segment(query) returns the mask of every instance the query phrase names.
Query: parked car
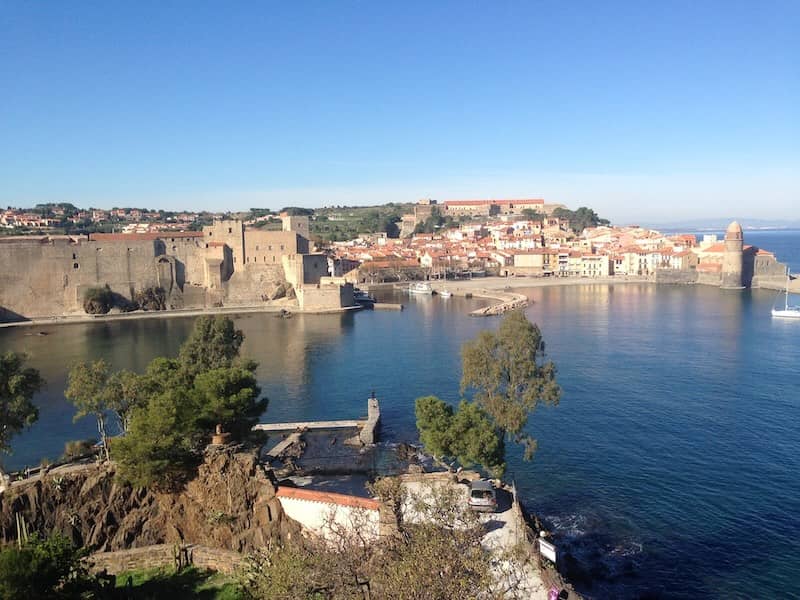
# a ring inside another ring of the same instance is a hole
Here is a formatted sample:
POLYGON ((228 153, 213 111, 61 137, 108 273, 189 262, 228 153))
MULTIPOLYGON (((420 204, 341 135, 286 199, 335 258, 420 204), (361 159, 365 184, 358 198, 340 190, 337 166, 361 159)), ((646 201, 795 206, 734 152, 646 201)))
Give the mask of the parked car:
POLYGON ((480 480, 471 482, 468 502, 470 507, 474 510, 479 511, 494 512, 497 507, 497 500, 495 490, 491 482, 480 480))

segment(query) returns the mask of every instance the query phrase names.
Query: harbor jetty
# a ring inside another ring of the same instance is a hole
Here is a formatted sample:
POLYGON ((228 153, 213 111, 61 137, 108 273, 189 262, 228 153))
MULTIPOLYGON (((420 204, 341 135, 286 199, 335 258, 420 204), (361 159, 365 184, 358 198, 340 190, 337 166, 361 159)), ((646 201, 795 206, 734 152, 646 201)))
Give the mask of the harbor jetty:
MULTIPOLYGON (((305 422, 261 423, 254 425, 251 430, 269 432, 282 432, 289 431, 296 432, 316 430, 345 429, 358 429, 358 435, 353 437, 352 442, 361 445, 373 445, 376 440, 376 431, 380 421, 380 409, 379 402, 373 393, 368 400, 367 418, 362 420, 311 421, 305 422)), ((279 449, 276 447, 269 451, 268 454, 277 456, 283 448, 279 449)), ((347 439, 346 443, 352 441, 347 439)), ((288 443, 286 447, 292 444, 288 443)))
POLYGON ((517 293, 507 292, 489 291, 484 289, 482 290, 476 290, 472 291, 473 296, 482 297, 488 297, 500 300, 500 303, 478 309, 470 312, 470 316, 478 317, 499 315, 515 309, 527 307, 530 302, 529 298, 523 294, 517 293))

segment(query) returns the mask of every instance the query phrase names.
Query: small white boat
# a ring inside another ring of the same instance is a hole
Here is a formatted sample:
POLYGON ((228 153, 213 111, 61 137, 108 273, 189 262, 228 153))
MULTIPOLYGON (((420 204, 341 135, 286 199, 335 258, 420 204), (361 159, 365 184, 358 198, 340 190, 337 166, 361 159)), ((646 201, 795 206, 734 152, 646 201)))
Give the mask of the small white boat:
POLYGON ((789 289, 790 275, 787 268, 787 281, 784 296, 785 300, 783 308, 777 308, 773 307, 771 311, 772 317, 785 318, 800 319, 800 306, 789 306, 789 289))
POLYGON ((446 289, 443 289, 437 293, 444 298, 449 298, 453 295, 450 291, 446 289))
POLYGON ((425 282, 416 282, 409 285, 409 294, 420 294, 431 295, 433 291, 429 283, 425 282))

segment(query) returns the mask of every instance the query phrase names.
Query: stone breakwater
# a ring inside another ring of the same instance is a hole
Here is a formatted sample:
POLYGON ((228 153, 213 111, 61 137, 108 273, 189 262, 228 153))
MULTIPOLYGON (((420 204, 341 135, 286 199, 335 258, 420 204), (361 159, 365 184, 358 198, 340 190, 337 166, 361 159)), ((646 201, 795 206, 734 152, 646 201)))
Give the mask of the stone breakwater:
POLYGON ((515 309, 527 307, 530 301, 528 297, 522 294, 484 290, 477 290, 472 292, 473 296, 486 297, 500 300, 500 303, 478 309, 470 312, 470 316, 490 316, 499 315, 515 309))

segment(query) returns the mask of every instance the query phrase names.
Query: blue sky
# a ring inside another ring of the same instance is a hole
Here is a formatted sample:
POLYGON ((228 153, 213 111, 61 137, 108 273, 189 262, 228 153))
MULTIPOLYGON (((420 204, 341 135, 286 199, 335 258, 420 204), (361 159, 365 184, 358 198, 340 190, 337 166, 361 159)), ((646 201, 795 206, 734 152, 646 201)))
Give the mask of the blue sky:
POLYGON ((0 205, 26 206, 45 201, 69 201, 82 206, 140 206, 213 210, 412 201, 419 198, 540 197, 574 207, 586 204, 616 222, 736 215, 763 218, 798 218, 800 191, 800 2, 668 2, 274 2, 0 2, 0 205))

